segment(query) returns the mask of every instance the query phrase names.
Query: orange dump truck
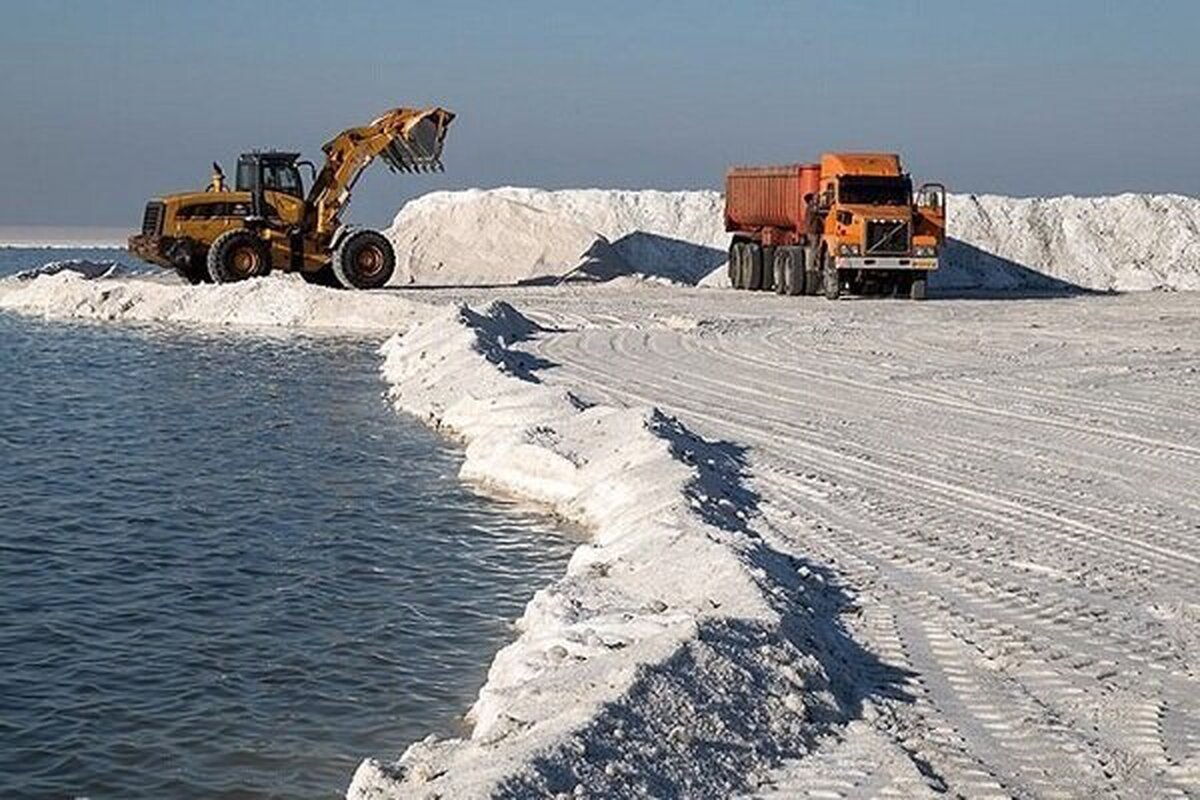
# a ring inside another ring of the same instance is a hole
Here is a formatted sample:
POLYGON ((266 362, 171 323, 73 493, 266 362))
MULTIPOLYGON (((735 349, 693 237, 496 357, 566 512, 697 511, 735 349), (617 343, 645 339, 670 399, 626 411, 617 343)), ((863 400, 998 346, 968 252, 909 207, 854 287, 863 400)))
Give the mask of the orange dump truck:
POLYGON ((788 295, 824 293, 828 299, 837 299, 842 292, 902 294, 919 300, 925 296, 928 274, 937 268, 945 228, 945 188, 939 184, 924 184, 915 194, 910 176, 903 172, 898 155, 871 153, 831 153, 823 155, 819 164, 731 168, 726 176, 725 228, 733 234, 729 254, 729 276, 735 289, 773 290, 788 295))

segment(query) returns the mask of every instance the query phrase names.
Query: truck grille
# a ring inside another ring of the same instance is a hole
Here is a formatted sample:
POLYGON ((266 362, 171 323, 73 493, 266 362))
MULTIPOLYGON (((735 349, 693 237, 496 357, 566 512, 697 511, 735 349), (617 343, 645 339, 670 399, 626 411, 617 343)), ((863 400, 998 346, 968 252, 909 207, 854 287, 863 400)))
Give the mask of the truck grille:
POLYGON ((910 235, 908 222, 903 220, 868 220, 866 224, 866 237, 864 254, 871 255, 884 255, 907 254, 910 246, 910 235))
POLYGON ((142 232, 144 235, 156 236, 161 234, 164 206, 162 202, 151 202, 146 205, 143 219, 142 232))

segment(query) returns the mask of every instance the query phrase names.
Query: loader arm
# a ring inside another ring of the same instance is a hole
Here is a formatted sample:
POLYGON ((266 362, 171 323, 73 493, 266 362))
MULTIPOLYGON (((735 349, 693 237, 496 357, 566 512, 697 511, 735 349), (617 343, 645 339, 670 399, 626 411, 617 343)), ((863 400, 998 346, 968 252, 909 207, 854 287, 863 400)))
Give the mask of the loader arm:
POLYGON ((332 236, 340 224, 340 215, 348 203, 352 189, 364 169, 377 157, 381 157, 393 171, 406 172, 440 171, 442 166, 440 158, 446 131, 456 115, 440 107, 423 109, 398 108, 387 112, 368 125, 344 130, 324 145, 325 163, 315 180, 308 197, 310 212, 314 217, 310 223, 318 236, 332 236))

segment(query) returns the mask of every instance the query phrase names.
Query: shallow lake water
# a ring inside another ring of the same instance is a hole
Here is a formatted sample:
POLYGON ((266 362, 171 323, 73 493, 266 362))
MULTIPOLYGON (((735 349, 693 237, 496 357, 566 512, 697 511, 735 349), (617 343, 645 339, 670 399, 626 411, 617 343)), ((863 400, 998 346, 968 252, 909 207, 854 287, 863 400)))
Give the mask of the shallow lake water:
MULTIPOLYGON (((455 478, 461 457, 455 447, 386 405, 375 342, 143 327, 51 323, 0 314, 0 797, 180 798, 339 797, 362 756, 389 755, 430 732, 452 734, 483 681, 493 652, 511 638, 510 624, 536 589, 561 573, 576 541, 542 515, 474 494, 455 478)), ((0 251, 0 271, 12 266, 11 251, 0 251)))

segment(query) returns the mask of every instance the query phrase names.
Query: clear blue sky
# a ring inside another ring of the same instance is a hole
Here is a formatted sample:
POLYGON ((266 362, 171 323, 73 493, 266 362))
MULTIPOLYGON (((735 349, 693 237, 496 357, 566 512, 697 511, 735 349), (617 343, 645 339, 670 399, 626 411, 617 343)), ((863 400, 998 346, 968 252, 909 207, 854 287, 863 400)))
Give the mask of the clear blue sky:
POLYGON ((1100 0, 851 2, 451 2, 148 0, 0 0, 0 224, 136 225, 147 196, 202 185, 214 157, 230 168, 238 152, 256 147, 295 148, 315 158, 327 136, 393 105, 441 103, 460 115, 448 139, 443 176, 396 177, 377 166, 361 183, 351 212, 359 222, 382 224, 405 198, 433 188, 505 185, 716 188, 727 164, 806 160, 825 148, 900 150, 917 178, 939 178, 957 190, 1020 194, 1090 194, 1137 190, 1200 193, 1200 2, 1107 3, 1100 0))

